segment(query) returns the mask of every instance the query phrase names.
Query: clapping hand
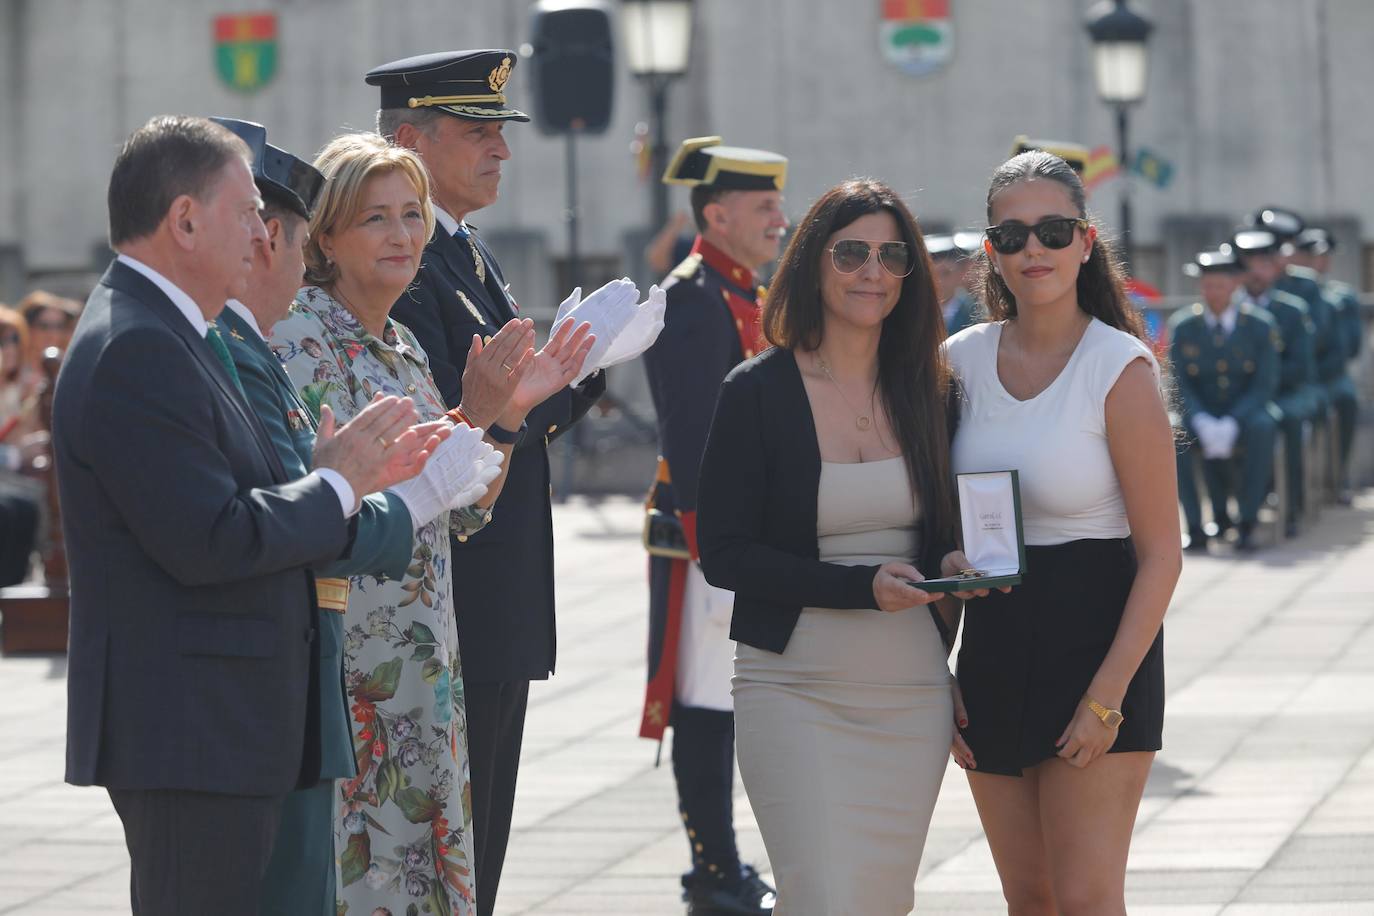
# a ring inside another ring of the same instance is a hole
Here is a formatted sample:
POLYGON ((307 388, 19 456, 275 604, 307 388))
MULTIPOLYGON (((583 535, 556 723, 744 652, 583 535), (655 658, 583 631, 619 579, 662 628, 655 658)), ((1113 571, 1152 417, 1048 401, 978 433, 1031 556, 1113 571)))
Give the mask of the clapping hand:
POLYGON ((440 445, 419 476, 395 485, 390 489, 406 504, 416 531, 443 512, 474 504, 485 495, 491 482, 499 476, 504 455, 482 440, 485 432, 480 428, 463 425, 457 428, 449 439, 440 445))
POLYGON ((500 425, 507 430, 517 429, 531 409, 567 386, 577 377, 596 339, 589 323, 566 321, 557 326, 547 343, 532 357, 530 366, 521 379, 500 421, 500 425))
POLYGON ((356 497, 383 489, 418 474, 432 453, 450 433, 450 425, 444 421, 413 425, 417 415, 415 405, 407 398, 379 394, 347 424, 336 428, 336 420, 330 407, 323 404, 312 458, 314 467, 333 469, 342 475, 352 488, 356 497))
POLYGON ((533 320, 528 319, 511 319, 486 344, 480 335, 473 335, 462 378, 462 401, 460 408, 474 425, 485 428, 504 413, 519 384, 533 365, 535 333, 533 320))

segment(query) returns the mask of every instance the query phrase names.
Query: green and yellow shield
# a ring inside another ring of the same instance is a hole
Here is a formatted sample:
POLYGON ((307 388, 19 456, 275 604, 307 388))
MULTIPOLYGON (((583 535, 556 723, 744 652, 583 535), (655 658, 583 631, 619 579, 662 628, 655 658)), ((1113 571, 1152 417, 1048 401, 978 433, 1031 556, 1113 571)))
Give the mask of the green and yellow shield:
POLYGON ((214 18, 214 28, 217 70, 224 83, 233 89, 244 92, 256 91, 269 82, 275 73, 277 54, 277 17, 273 12, 241 15, 224 15, 214 18))

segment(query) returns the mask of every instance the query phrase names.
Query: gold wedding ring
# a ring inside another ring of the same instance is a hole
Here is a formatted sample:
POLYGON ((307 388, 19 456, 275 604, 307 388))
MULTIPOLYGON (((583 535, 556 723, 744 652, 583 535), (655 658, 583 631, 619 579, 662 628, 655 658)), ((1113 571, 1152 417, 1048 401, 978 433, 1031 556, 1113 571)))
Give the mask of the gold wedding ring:
POLYGON ((379 435, 376 438, 376 440, 383 450, 388 449, 390 444, 383 436, 379 435))
POLYGON ((502 366, 509 372, 513 372, 513 367, 512 367, 504 362, 502 362, 502 366))

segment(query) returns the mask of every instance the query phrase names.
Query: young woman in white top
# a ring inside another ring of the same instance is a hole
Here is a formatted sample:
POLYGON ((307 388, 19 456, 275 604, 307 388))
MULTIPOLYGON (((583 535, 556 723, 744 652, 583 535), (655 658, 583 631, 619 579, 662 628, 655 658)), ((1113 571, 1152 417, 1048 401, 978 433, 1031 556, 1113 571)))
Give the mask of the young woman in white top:
POLYGON ((1019 470, 1028 565, 1022 586, 969 602, 957 671, 965 706, 953 755, 966 771, 1012 914, 1124 913, 1124 879, 1132 827, 1155 751, 1160 748, 1164 698, 1162 621, 1181 568, 1173 442, 1160 387, 1158 363, 1143 341, 1141 320, 1127 300, 1115 255, 1086 216, 1082 180, 1061 158, 1037 150, 1016 156, 995 171, 988 195, 981 292, 989 319, 948 339, 946 352, 966 398, 951 457, 955 472, 1019 470))

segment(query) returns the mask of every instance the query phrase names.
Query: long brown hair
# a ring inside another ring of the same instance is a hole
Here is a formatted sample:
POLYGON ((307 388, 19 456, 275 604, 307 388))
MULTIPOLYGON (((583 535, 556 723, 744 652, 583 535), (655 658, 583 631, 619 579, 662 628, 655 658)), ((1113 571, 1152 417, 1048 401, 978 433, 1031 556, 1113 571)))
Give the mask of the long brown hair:
MULTIPOLYGON (((1116 246, 1104 237, 1100 230, 1087 262, 1080 267, 1076 283, 1078 308, 1114 328, 1130 333, 1150 345, 1142 318, 1127 296, 1124 285, 1124 272, 1116 246)), ((1086 210, 1084 186, 1078 174, 1060 157, 1041 150, 1030 150, 1007 160, 993 173, 986 199, 987 219, 991 225, 993 199, 999 193, 1017 182, 1041 178, 1057 182, 1065 187, 1079 216, 1097 225, 1086 210)), ((981 289, 981 297, 988 319, 995 321, 1016 317, 1016 301, 1001 275, 992 269, 985 247, 976 258, 971 286, 981 289)))
POLYGON ((832 234, 868 214, 886 211, 893 216, 901 237, 915 256, 915 269, 903 281, 898 301, 882 325, 878 355, 878 393, 897 435, 911 484, 922 509, 923 550, 949 541, 954 530, 947 411, 952 378, 942 350, 944 325, 924 240, 912 214, 902 200, 886 185, 873 179, 851 179, 830 189, 814 203, 790 240, 769 288, 762 325, 769 343, 785 349, 813 351, 821 344, 824 332, 824 309, 820 293, 820 278, 826 243, 832 234))

